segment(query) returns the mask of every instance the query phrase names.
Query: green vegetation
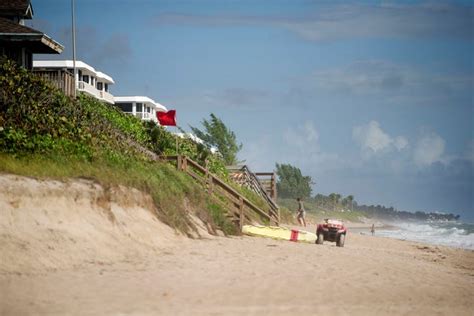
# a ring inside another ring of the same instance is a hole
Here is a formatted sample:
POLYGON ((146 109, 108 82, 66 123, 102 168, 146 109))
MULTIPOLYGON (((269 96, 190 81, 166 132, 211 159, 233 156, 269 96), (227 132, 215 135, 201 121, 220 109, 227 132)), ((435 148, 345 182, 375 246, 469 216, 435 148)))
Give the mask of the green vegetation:
MULTIPOLYGON (((227 234, 236 234, 236 229, 225 215, 225 210, 216 206, 215 198, 208 196, 196 182, 167 163, 152 161, 151 156, 158 154, 176 155, 176 142, 179 154, 185 154, 192 159, 202 163, 206 162, 210 171, 226 179, 227 173, 223 161, 210 153, 206 147, 198 145, 188 139, 179 139, 177 143, 175 136, 153 123, 145 123, 95 99, 84 95, 73 101, 48 83, 5 59, 0 59, 0 172, 5 172, 41 178, 63 179, 78 177, 84 177, 98 182, 106 188, 119 185, 135 188, 150 194, 154 201, 158 217, 167 224, 183 232, 188 233, 195 228, 187 215, 191 210, 212 227, 219 228, 227 234)), ((251 200, 259 200, 254 195, 251 200)))
MULTIPOLYGON (((339 193, 332 193, 328 195, 316 194, 315 196, 304 199, 305 208, 309 215, 315 217, 318 221, 327 218, 336 218, 348 221, 357 222, 364 218, 373 218, 383 220, 435 220, 455 220, 459 219, 459 215, 428 212, 415 212, 399 211, 391 207, 387 207, 380 205, 360 205, 354 200, 354 196, 350 195, 343 198, 339 193)), ((294 214, 297 208, 297 203, 295 199, 289 199, 281 198, 277 201, 282 209, 287 209, 294 214)), ((287 216, 290 220, 292 218, 287 216)))
POLYGON ((391 207, 387 207, 380 205, 359 205, 355 200, 353 195, 349 195, 345 197, 338 193, 332 193, 328 195, 318 194, 311 198, 311 189, 312 179, 308 176, 303 176, 299 168, 293 166, 288 164, 276 164, 278 178, 277 189, 279 198, 278 203, 283 211, 281 215, 282 222, 293 222, 293 214, 297 208, 296 198, 303 197, 305 208, 309 214, 319 220, 326 218, 337 218, 349 221, 359 221, 363 218, 375 218, 383 220, 455 220, 459 219, 459 215, 429 212, 415 212, 399 211, 391 207))
POLYGON ((194 134, 205 142, 209 147, 213 146, 217 148, 227 166, 228 165, 232 165, 237 163, 237 153, 242 149, 242 144, 237 144, 236 135, 230 130, 227 127, 218 117, 211 113, 210 116, 211 117, 210 121, 203 119, 202 124, 204 128, 204 131, 192 126, 190 127, 194 134))
POLYGON ((210 211, 211 216, 214 222, 217 226, 222 228, 222 230, 228 234, 232 235, 238 233, 237 227, 229 222, 225 216, 225 211, 220 205, 213 203, 212 203, 207 206, 210 211))
POLYGON ((276 163, 276 172, 278 176, 277 187, 278 195, 282 198, 293 198, 295 199, 299 197, 304 198, 310 197, 312 189, 311 188, 312 181, 311 177, 307 176, 303 176, 300 169, 296 167, 289 164, 280 164, 276 163))
MULTIPOLYGON (((308 198, 303 201, 306 210, 309 216, 313 217, 317 220, 320 221, 325 218, 335 218, 353 222, 359 222, 363 218, 367 217, 366 213, 362 211, 345 209, 343 208, 338 208, 334 210, 321 206, 318 201, 314 198, 308 198)), ((281 207, 288 209, 290 213, 295 214, 298 207, 296 199, 279 199, 278 202, 281 207)))

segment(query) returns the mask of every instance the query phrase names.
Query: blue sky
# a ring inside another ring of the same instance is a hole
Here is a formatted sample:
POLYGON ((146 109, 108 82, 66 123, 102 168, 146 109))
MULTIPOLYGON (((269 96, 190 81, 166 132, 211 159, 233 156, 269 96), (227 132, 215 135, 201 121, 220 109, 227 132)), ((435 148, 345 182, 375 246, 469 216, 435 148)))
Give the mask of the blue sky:
MULTIPOLYGON (((274 0, 154 1, 136 0, 108 1, 76 0, 77 54, 79 59, 112 76, 116 83, 111 89, 113 95, 146 95, 177 111, 179 124, 185 129, 197 125, 211 113, 217 114, 235 133, 244 146, 239 155, 255 172, 273 170, 276 163, 291 163, 315 180, 314 193, 354 195, 359 204, 380 204, 408 211, 441 211, 461 214, 464 219, 474 220, 473 49, 474 14, 471 1, 324 1, 274 0)), ((51 0, 33 1, 34 19, 30 25, 45 32, 66 46, 65 52, 56 59, 71 58, 71 17, 69 1, 51 0)))

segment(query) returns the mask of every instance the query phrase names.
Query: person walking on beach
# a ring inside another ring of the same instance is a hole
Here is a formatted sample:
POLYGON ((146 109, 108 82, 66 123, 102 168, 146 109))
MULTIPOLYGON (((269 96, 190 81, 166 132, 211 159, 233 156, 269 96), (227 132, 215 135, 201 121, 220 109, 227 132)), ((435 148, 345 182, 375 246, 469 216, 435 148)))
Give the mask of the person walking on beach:
POLYGON ((374 236, 375 230, 374 224, 372 224, 371 231, 372 236, 374 236))
POLYGON ((297 198, 298 204, 297 217, 299 224, 304 226, 305 228, 306 226, 305 215, 305 211, 302 199, 301 198, 297 198))

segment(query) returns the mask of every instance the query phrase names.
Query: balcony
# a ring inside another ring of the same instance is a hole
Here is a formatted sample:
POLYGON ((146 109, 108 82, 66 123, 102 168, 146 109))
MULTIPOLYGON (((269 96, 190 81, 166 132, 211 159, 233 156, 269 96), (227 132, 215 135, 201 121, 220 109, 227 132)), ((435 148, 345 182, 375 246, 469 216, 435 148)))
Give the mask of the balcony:
POLYGON ((140 112, 136 112, 136 113, 124 111, 124 113, 134 116, 139 119, 141 120, 148 121, 153 121, 157 122, 157 119, 150 113, 144 112, 146 113, 140 112))
POLYGON ((78 81, 78 91, 87 93, 88 94, 98 99, 101 99, 99 91, 93 86, 83 81, 78 81))
POLYGON ((67 71, 53 70, 41 70, 33 69, 33 72, 38 76, 44 79, 49 81, 52 85, 58 88, 63 91, 66 95, 70 96, 74 96, 74 78, 73 74, 67 71))
POLYGON ((104 91, 99 91, 100 99, 108 103, 113 104, 114 104, 114 99, 113 95, 108 92, 104 91))
POLYGON ((110 104, 114 104, 114 99, 113 95, 108 92, 99 90, 97 89, 93 86, 83 81, 79 81, 78 84, 78 91, 84 92, 102 101, 104 101, 110 104))

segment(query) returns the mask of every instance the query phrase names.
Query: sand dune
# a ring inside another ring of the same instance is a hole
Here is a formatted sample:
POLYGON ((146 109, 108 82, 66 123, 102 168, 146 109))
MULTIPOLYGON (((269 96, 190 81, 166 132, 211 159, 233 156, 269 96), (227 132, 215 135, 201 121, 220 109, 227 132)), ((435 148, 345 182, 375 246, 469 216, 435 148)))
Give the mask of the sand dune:
POLYGON ((131 189, 106 190, 86 180, 68 182, 40 181, 3 174, 0 178, 0 315, 286 315, 290 314, 313 315, 328 313, 340 315, 474 315, 474 252, 350 233, 343 249, 330 242, 323 245, 304 244, 253 237, 213 237, 202 232, 203 239, 195 240, 182 237, 155 219, 149 197, 131 189))

